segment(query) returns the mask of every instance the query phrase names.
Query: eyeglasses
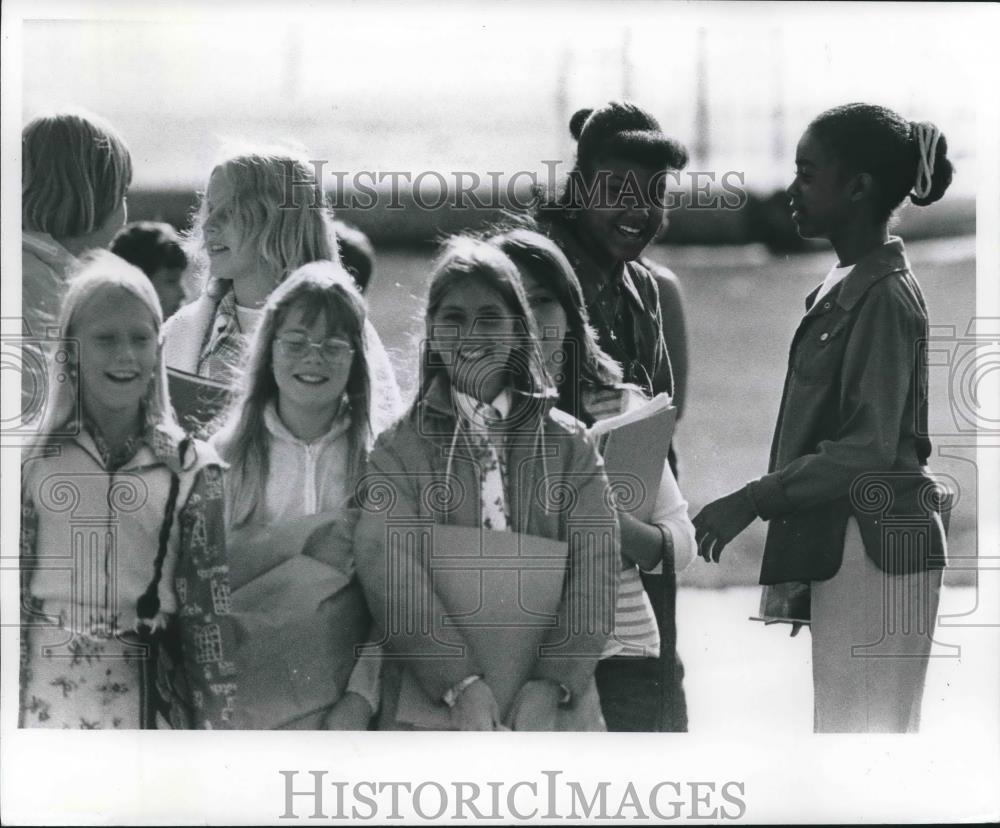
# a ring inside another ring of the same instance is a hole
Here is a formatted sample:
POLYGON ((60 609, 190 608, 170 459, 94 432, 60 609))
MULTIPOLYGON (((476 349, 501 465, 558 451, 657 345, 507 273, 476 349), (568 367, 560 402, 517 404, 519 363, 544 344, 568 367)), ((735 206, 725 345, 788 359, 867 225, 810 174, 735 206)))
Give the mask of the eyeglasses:
POLYGON ((276 338, 275 342, 278 349, 284 356, 295 359, 303 357, 313 348, 317 349, 328 362, 344 362, 353 358, 355 350, 351 343, 343 339, 332 337, 319 342, 313 342, 303 334, 292 333, 276 338))

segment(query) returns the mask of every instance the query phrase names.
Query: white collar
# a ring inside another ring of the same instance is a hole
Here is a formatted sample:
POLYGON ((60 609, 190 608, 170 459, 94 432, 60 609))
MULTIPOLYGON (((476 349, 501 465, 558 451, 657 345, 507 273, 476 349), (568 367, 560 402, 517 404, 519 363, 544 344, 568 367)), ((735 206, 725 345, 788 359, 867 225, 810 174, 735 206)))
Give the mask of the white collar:
MULTIPOLYGON (((473 424, 483 427, 486 425, 482 421, 481 410, 482 402, 472 396, 453 388, 452 392, 457 412, 473 424)), ((510 412, 512 401, 512 396, 509 388, 504 388, 490 404, 500 419, 506 419, 510 412)))

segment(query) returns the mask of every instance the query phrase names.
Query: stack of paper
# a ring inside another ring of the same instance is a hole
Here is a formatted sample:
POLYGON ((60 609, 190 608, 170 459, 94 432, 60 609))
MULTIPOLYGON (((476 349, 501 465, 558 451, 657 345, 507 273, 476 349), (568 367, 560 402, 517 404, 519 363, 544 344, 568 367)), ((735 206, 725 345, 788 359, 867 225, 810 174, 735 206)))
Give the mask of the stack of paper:
POLYGON ((677 413, 669 394, 660 394, 644 404, 630 411, 598 421, 590 429, 590 434, 595 437, 604 458, 607 476, 621 508, 643 522, 650 522, 674 429, 677 413))

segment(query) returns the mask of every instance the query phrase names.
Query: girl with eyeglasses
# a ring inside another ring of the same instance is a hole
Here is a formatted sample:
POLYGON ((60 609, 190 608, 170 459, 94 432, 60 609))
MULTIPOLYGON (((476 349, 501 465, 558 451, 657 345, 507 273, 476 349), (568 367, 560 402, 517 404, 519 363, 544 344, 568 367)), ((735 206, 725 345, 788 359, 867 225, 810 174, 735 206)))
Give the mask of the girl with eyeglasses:
POLYGON ((334 262, 316 262, 301 267, 269 296, 250 349, 244 387, 229 417, 213 440, 229 466, 226 489, 227 524, 232 530, 230 553, 235 562, 234 606, 244 639, 237 658, 249 677, 237 724, 244 728, 365 729, 378 706, 379 653, 355 659, 355 647, 367 639, 368 613, 355 580, 350 544, 350 495, 372 441, 370 361, 365 338, 366 306, 350 276, 334 262))

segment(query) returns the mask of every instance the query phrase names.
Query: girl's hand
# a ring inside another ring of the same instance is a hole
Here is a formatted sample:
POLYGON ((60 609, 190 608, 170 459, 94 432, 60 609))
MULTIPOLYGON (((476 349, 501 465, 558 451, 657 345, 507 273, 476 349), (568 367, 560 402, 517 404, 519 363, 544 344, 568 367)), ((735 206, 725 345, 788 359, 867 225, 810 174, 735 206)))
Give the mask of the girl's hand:
POLYGON ((348 691, 335 704, 323 720, 322 727, 326 730, 367 730, 372 714, 369 704, 361 695, 348 691))
POLYGON ((724 547, 752 523, 757 515, 747 487, 742 488, 713 502, 702 509, 693 521, 695 528, 699 555, 706 560, 718 562, 724 547))
POLYGON ((529 680, 524 684, 513 702, 509 719, 510 729, 515 731, 552 732, 556 729, 556 720, 561 692, 557 684, 549 680, 529 680))
POLYGON ((482 678, 471 684, 462 691, 455 704, 451 709, 451 723, 456 729, 466 731, 490 731, 498 729, 500 716, 497 703, 489 686, 482 678))

